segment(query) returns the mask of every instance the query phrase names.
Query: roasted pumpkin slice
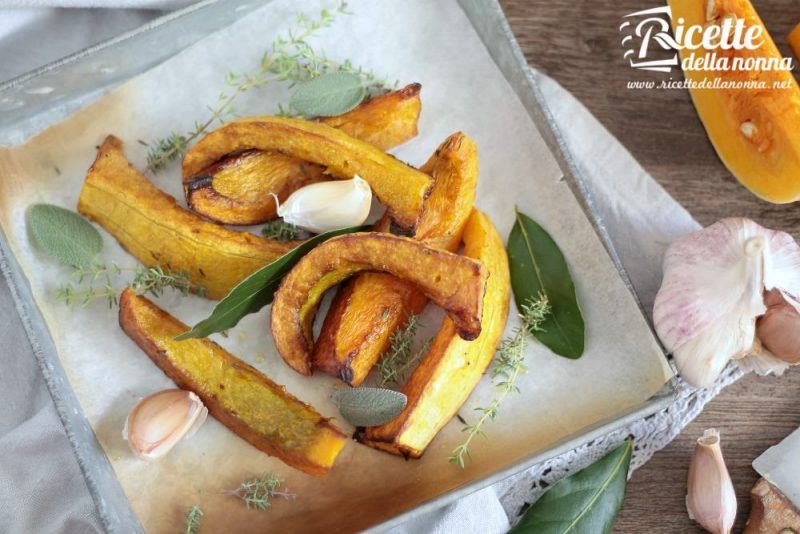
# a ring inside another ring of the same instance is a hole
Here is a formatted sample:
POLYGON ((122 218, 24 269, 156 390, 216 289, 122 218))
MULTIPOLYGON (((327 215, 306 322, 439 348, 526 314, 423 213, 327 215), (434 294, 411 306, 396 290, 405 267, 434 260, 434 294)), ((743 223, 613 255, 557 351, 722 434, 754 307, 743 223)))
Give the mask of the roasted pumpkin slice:
POLYGON ((301 374, 308 375, 311 371, 311 351, 313 347, 312 327, 315 311, 324 292, 332 286, 361 271, 370 270, 386 272, 417 285, 428 298, 443 308, 454 321, 459 335, 467 339, 473 339, 481 333, 481 309, 487 274, 481 264, 473 260, 444 251, 428 247, 415 240, 383 233, 354 233, 333 238, 319 245, 302 258, 284 278, 274 298, 271 310, 272 333, 278 352, 290 366, 301 374))
POLYGON ((402 390, 408 397, 407 405, 401 414, 388 423, 361 431, 358 436, 359 441, 375 448, 418 459, 438 432, 457 412, 479 381, 492 360, 504 330, 509 310, 510 280, 507 256, 502 240, 489 218, 475 209, 470 217, 464 232, 464 254, 481 262, 490 273, 483 303, 482 330, 478 339, 467 341, 459 337, 455 324, 446 317, 423 360, 409 378, 402 390))
MULTIPOLYGON (((770 68, 744 66, 740 69, 716 70, 686 70, 684 74, 691 82, 712 84, 716 79, 728 86, 719 88, 699 87, 690 89, 696 110, 719 157, 729 170, 744 186, 763 199, 775 203, 791 202, 800 198, 800 95, 800 89, 791 72, 770 68), (734 83, 763 83, 765 87, 729 87, 734 83), (786 88, 779 88, 778 84, 784 84, 786 88)), ((727 20, 737 21, 743 20, 746 27, 758 26, 762 28, 762 43, 756 50, 716 47, 712 49, 680 50, 683 60, 711 62, 713 53, 718 59, 726 58, 732 68, 735 60, 780 61, 781 55, 749 0, 669 0, 673 21, 684 19, 684 26, 720 24, 727 20)))
POLYGON ((403 163, 370 144, 359 140, 335 128, 317 122, 293 118, 275 117, 256 117, 234 121, 222 126, 208 134, 188 151, 183 160, 184 185, 203 170, 227 155, 239 151, 253 149, 265 151, 279 151, 287 155, 326 167, 326 172, 334 177, 348 179, 358 175, 368 182, 376 196, 387 208, 392 217, 401 227, 412 228, 416 223, 432 182, 429 176, 403 163))
POLYGON ((126 160, 122 148, 122 141, 109 135, 100 147, 95 161, 89 170, 78 201, 78 211, 104 228, 130 253, 147 266, 159 266, 172 271, 186 271, 191 281, 205 288, 205 295, 212 299, 222 298, 239 282, 260 268, 270 263, 296 246, 299 242, 283 242, 264 239, 249 233, 233 231, 201 219, 196 215, 180 207, 173 198, 157 189, 126 160))
POLYGON ((128 289, 121 294, 119 318, 122 329, 178 387, 196 393, 214 417, 236 434, 263 452, 280 459, 287 464, 312 475, 321 476, 329 471, 347 439, 344 435, 311 407, 287 393, 285 389, 251 366, 235 357, 207 338, 175 341, 175 337, 190 328, 159 308, 146 298, 128 289))
MULTIPOLYGON (((249 150, 242 153, 230 155, 185 181, 186 199, 191 209, 209 219, 226 224, 249 225, 262 223, 276 218, 276 203, 272 193, 282 202, 295 190, 306 185, 327 179, 323 167, 272 151, 249 150)), ((338 116, 320 119, 323 123, 338 129, 357 139, 373 145, 382 150, 388 150, 415 136, 421 107, 419 84, 410 84, 402 89, 371 98, 353 110, 338 116)))
MULTIPOLYGON (((327 314, 319 337, 314 347, 313 366, 354 386, 361 384, 380 357, 388 348, 392 334, 406 325, 410 316, 421 312, 427 302, 424 294, 411 283, 384 273, 364 273, 350 279, 337 294, 327 314)), ((462 231, 474 204, 478 172, 477 147, 471 139, 462 133, 456 133, 447 138, 421 169, 435 179, 430 195, 426 201, 415 235, 416 239, 429 246, 455 252, 460 244, 462 231)))

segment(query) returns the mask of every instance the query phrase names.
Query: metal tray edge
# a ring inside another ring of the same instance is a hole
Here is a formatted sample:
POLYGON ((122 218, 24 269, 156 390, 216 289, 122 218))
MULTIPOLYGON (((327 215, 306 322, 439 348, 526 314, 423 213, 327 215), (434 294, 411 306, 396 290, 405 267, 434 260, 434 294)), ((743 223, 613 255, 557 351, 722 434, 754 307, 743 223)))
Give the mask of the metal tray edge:
MULTIPOLYGON (((108 532, 130 532, 130 525, 135 525, 138 533, 143 531, 102 448, 99 444, 68 383, 48 330, 3 234, 0 228, 0 268, 9 284, 16 306, 58 412, 98 510, 102 525, 108 532), (87 445, 87 450, 82 450, 81 441, 87 445)), ((515 37, 497 0, 457 0, 472 23, 490 54, 512 87, 559 164, 565 179, 583 208, 626 286, 645 317, 645 313, 606 228, 594 208, 591 196, 555 124, 515 37), (501 40, 492 46, 486 40, 490 37, 501 40)), ((507 478, 528 468, 585 444, 667 407, 673 402, 676 392, 674 378, 649 401, 610 421, 599 422, 587 431, 571 435, 550 448, 527 457, 487 477, 454 489, 384 522, 371 527, 365 532, 381 532, 415 517, 442 507, 460 498, 507 478)), ((141 27, 23 75, 0 85, 0 92, 81 59, 94 53, 173 21, 187 13, 201 10, 221 0, 204 0, 196 4, 158 18, 141 27)))

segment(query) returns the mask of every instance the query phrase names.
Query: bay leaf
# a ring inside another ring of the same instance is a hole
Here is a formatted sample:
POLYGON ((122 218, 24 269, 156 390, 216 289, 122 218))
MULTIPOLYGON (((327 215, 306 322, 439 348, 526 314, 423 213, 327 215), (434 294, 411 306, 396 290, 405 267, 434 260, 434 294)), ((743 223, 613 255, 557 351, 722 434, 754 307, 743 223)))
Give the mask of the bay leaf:
POLYGON ((541 293, 547 297, 551 311, 540 325, 540 329, 533 329, 529 332, 556 354, 576 360, 583 354, 584 348, 585 325, 577 299, 574 284, 566 261, 559 247, 548 233, 538 223, 516 209, 516 221, 509 236, 507 246, 512 288, 517 308, 522 312, 521 306, 526 302, 536 300, 541 293))
POLYGON ((58 206, 47 204, 34 204, 28 210, 26 216, 26 224, 30 235, 35 245, 44 252, 65 264, 74 267, 88 267, 95 261, 103 246, 101 235, 96 228, 76 212, 58 206))
POLYGON ((331 398, 338 408, 343 418, 350 423, 359 427, 363 427, 379 425, 390 421, 402 412, 406 405, 407 401, 406 395, 400 392, 388 389, 367 387, 351 388, 343 387, 336 390, 331 398))
POLYGON ((630 438, 621 445, 596 462, 582 470, 559 481, 536 502, 531 507, 511 533, 518 534, 551 534, 610 533, 624 499, 632 451, 632 442, 630 438))
POLYGON ((347 228, 323 233, 309 239, 271 263, 256 271, 234 287, 214 308, 209 316, 198 323, 190 330, 176 337, 176 340, 207 337, 212 334, 226 330, 236 325, 245 316, 258 311, 271 302, 283 278, 303 256, 319 244, 333 237, 344 234, 368 230, 369 226, 347 228))
POLYGON ((366 91, 362 78, 356 75, 344 72, 331 72, 311 79, 298 85, 290 100, 290 106, 299 113, 308 117, 325 117, 338 115, 347 112, 359 105, 365 99, 366 91))

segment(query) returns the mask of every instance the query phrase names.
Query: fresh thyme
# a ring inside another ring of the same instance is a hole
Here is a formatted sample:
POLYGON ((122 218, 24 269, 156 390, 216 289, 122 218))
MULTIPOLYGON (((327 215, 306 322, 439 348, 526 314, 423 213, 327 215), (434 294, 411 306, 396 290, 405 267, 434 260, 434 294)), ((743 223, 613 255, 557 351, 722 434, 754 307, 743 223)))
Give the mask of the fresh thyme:
POLYGON ((189 509, 186 513, 186 520, 185 527, 182 534, 199 534, 200 523, 203 513, 199 506, 195 505, 189 509))
POLYGON ((76 267, 72 273, 75 283, 68 283, 58 289, 57 298, 69 305, 79 304, 84 307, 89 305, 93 301, 99 299, 106 299, 110 308, 118 304, 118 296, 121 291, 114 283, 116 278, 129 273, 134 273, 131 281, 125 284, 138 293, 148 293, 157 297, 162 295, 166 288, 170 288, 180 292, 183 296, 193 292, 201 295, 205 293, 203 287, 193 283, 189 278, 188 272, 184 271, 172 272, 159 267, 148 268, 143 266, 128 268, 119 267, 116 263, 109 266, 99 264, 88 267, 76 267))
POLYGON ((393 333, 390 339, 390 347, 383 355, 378 365, 381 388, 390 385, 399 385, 405 378, 407 371, 417 363, 427 351, 431 340, 426 341, 418 350, 414 350, 414 342, 417 330, 421 325, 418 315, 410 315, 406 327, 393 333))
POLYGON ((287 241, 299 239, 302 234, 302 230, 296 226, 286 222, 281 219, 276 219, 266 223, 261 232, 264 237, 280 241, 287 241))
MULTIPOLYGON (((299 13, 295 25, 283 35, 278 36, 263 56, 257 70, 251 73, 228 73, 215 105, 209 106, 210 116, 204 121, 195 123, 193 129, 184 134, 171 133, 166 137, 149 143, 150 150, 147 156, 147 171, 156 171, 183 154, 193 140, 206 133, 213 124, 220 123, 237 115, 234 103, 237 98, 250 90, 275 82, 288 82, 292 84, 306 81, 328 72, 345 72, 357 75, 363 79, 369 93, 375 94, 395 85, 371 72, 355 66, 349 60, 339 63, 331 60, 323 53, 316 52, 307 41, 320 30, 329 27, 339 14, 347 14, 345 1, 332 10, 323 9, 315 20, 299 13)), ((283 115, 291 114, 281 106, 278 112, 283 115)))
POLYGON ((244 501, 248 509, 251 507, 258 510, 265 510, 270 507, 272 497, 279 497, 289 499, 294 498, 295 494, 280 490, 283 481, 277 476, 272 473, 267 473, 262 476, 250 479, 244 482, 235 490, 226 492, 226 495, 238 497, 244 501))
POLYGON ((498 394, 488 406, 475 408, 481 415, 477 422, 471 425, 467 425, 462 430, 468 435, 464 442, 454 449, 449 461, 464 469, 469 454, 469 446, 472 440, 479 435, 486 437, 481 427, 488 421, 495 419, 502 403, 509 393, 519 393, 519 389, 516 383, 518 376, 526 372, 527 368, 524 362, 524 353, 527 341, 526 332, 541 330, 541 325, 551 310, 547 297, 541 293, 538 298, 522 305, 521 322, 510 337, 503 340, 497 350, 497 359, 491 373, 493 384, 499 390, 498 394))

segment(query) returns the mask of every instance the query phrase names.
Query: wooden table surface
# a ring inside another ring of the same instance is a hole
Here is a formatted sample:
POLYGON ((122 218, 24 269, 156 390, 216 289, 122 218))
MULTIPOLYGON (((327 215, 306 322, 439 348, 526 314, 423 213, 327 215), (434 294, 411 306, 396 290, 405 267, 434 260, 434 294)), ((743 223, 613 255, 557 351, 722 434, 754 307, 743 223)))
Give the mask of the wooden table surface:
MULTIPOLYGON (((800 239, 800 209, 795 205, 773 205, 758 199, 740 186, 717 158, 685 90, 631 90, 626 87, 627 80, 661 79, 661 76, 634 71, 624 60, 618 28, 624 14, 665 4, 655 0, 500 0, 529 64, 550 75, 575 95, 632 154, 649 173, 704 226, 727 216, 747 216, 767 227, 786 231, 800 239)), ((679 437, 633 474, 614 532, 627 533, 658 533, 703 532, 687 516, 685 507, 686 477, 695 439, 707 428, 716 427, 721 431, 723 450, 738 497, 739 509, 735 531, 741 531, 749 511, 748 491, 758 478, 750 463, 767 448, 776 443, 800 425, 800 370, 791 370, 781 378, 747 376, 723 391, 679 437)), ((784 40, 791 27, 800 21, 799 0, 757 0, 753 3, 784 54, 790 54, 784 40)))

